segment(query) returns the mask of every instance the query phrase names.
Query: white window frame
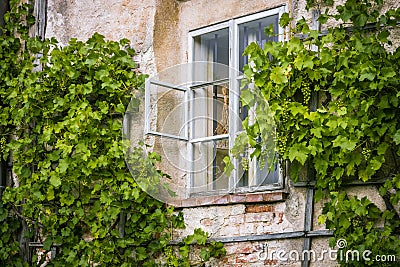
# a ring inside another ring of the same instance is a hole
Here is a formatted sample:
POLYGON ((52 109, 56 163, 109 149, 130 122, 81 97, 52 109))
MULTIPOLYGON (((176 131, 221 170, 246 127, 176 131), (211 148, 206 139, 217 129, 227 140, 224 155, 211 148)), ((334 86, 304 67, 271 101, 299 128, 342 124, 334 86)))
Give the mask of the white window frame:
MULTIPOLYGON (((189 47, 188 52, 189 55, 188 62, 194 62, 194 38, 199 36, 205 34, 225 28, 229 28, 229 65, 230 69, 229 80, 229 108, 238 113, 240 99, 237 97, 240 93, 239 82, 244 77, 235 70, 239 70, 239 43, 239 25, 270 16, 278 14, 279 20, 284 12, 287 12, 287 6, 283 4, 283 6, 238 18, 189 32, 188 43, 189 47)), ((279 173, 278 183, 269 185, 257 186, 254 190, 250 187, 237 187, 240 178, 237 170, 240 163, 238 159, 233 159, 233 163, 235 167, 231 174, 229 181, 229 193, 263 191, 274 190, 283 188, 283 176, 281 171, 277 172, 279 173)), ((229 148, 230 150, 233 146, 236 135, 240 132, 238 130, 240 121, 236 120, 234 116, 229 116, 229 123, 230 127, 229 132, 229 148)), ((278 41, 284 41, 285 35, 284 29, 278 26, 278 41)))
MULTIPOLYGON (((243 76, 237 70, 239 70, 239 31, 239 25, 270 16, 278 14, 279 19, 284 12, 287 12, 287 5, 282 6, 272 9, 234 19, 188 32, 188 63, 194 63, 194 38, 208 33, 228 28, 229 30, 229 96, 229 109, 234 111, 239 114, 240 96, 240 88, 239 83, 243 76)), ((193 129, 193 124, 189 124, 189 126, 185 126, 187 135, 183 137, 152 131, 151 132, 149 119, 146 121, 145 130, 145 134, 153 135, 175 139, 187 142, 187 151, 189 160, 193 161, 193 148, 195 143, 222 139, 229 138, 229 150, 233 147, 235 138, 239 132, 241 121, 229 114, 229 130, 228 134, 217 135, 198 138, 193 138, 193 132, 189 129, 193 129)), ((232 161, 235 167, 230 176, 227 190, 223 190, 200 193, 195 193, 195 195, 212 195, 224 193, 249 193, 257 191, 268 191, 282 189, 284 182, 284 178, 279 166, 279 172, 278 183, 261 186, 252 186, 241 187, 237 186, 240 178, 238 172, 240 161, 235 158, 232 161)), ((184 92, 184 98, 186 103, 193 106, 194 96, 193 87, 199 86, 198 84, 183 86, 177 86, 159 81, 148 79, 146 81, 146 89, 152 84, 184 92)), ((194 176, 193 173, 194 168, 193 163, 188 171, 187 180, 187 197, 193 196, 191 189, 194 176)), ((149 116, 150 102, 150 90, 146 90, 145 108, 146 118, 149 116)), ((278 41, 284 41, 284 29, 278 26, 278 41)), ((194 114, 185 113, 185 122, 189 118, 194 118, 194 114)), ((190 108, 191 112, 194 109, 190 108)))

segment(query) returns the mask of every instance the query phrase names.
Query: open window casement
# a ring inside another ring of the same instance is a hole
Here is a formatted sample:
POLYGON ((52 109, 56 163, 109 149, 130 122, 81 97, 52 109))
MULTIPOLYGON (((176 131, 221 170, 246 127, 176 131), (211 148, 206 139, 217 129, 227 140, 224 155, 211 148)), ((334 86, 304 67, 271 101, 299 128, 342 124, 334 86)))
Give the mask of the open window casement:
MULTIPOLYGON (((229 91, 228 66, 206 62, 197 62, 193 64, 185 64, 187 76, 178 79, 182 81, 173 85, 168 77, 163 78, 169 82, 152 79, 146 81, 146 105, 145 111, 147 120, 145 128, 145 134, 164 138, 160 145, 165 153, 164 146, 174 142, 186 143, 186 147, 180 146, 178 151, 169 151, 167 158, 174 162, 172 165, 186 166, 181 170, 187 173, 187 182, 188 194, 207 192, 228 192, 229 180, 224 173, 223 158, 229 154, 229 91)), ((177 73, 173 71, 175 80, 177 73)))

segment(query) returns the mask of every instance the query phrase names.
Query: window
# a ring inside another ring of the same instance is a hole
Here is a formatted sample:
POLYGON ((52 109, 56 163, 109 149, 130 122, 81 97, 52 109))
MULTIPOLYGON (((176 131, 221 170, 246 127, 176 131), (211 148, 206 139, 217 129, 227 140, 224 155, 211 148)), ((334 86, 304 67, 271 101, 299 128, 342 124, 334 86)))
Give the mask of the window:
POLYGON ((175 162, 188 172, 186 178, 187 196, 268 190, 282 188, 283 182, 282 174, 278 165, 271 168, 267 166, 261 166, 259 162, 255 160, 250 161, 248 170, 243 171, 240 160, 234 159, 235 169, 228 178, 223 171, 225 165, 223 161, 224 157, 229 155, 229 150, 233 146, 235 137, 242 131, 242 121, 247 117, 251 118, 253 111, 241 106, 240 95, 243 66, 248 63, 248 58, 242 56, 245 47, 252 42, 256 42, 261 46, 270 41, 281 41, 283 37, 283 31, 277 23, 286 6, 235 19, 189 32, 189 64, 182 65, 169 72, 160 74, 158 77, 147 80, 146 87, 146 115, 147 119, 146 134, 162 137, 172 141, 166 141, 164 152, 174 154, 175 162), (277 37, 267 37, 263 30, 271 24, 277 37), (180 149, 179 153, 172 151, 174 147, 180 149))

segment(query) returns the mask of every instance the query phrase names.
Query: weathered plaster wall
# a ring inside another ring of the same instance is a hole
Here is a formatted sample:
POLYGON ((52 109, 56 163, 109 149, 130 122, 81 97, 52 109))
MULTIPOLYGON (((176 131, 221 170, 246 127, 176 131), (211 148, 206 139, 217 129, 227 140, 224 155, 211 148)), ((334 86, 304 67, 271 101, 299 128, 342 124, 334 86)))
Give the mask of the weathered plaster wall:
POLYGON ((187 33, 192 30, 228 20, 234 18, 280 6, 288 1, 276 0, 257 0, 251 1, 229 0, 191 0, 187 1, 167 0, 158 0, 154 37, 154 49, 157 60, 157 69, 162 70, 168 67, 181 63, 186 63, 188 58, 188 40, 187 33))
POLYGON ((86 40, 96 32, 104 35, 107 39, 118 40, 125 38, 129 39, 138 54, 137 59, 141 65, 141 68, 148 73, 155 73, 155 69, 153 49, 153 39, 154 17, 156 9, 155 0, 132 1, 128 0, 117 0, 113 1, 97 0, 90 0, 86 1, 76 0, 48 0, 47 22, 46 37, 56 37, 62 44, 66 44, 70 38, 77 38, 81 40, 86 40))

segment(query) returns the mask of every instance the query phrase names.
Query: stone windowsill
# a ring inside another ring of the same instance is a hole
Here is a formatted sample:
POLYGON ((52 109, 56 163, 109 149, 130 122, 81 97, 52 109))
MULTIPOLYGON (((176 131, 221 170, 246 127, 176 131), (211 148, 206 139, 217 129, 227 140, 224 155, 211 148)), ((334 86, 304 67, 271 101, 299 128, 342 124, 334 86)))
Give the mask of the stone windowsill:
POLYGON ((282 201, 286 200, 287 193, 283 192, 263 192, 265 193, 260 193, 234 194, 218 196, 206 196, 196 197, 175 201, 169 204, 177 208, 183 208, 204 206, 217 205, 227 205, 245 203, 268 203, 282 201))

